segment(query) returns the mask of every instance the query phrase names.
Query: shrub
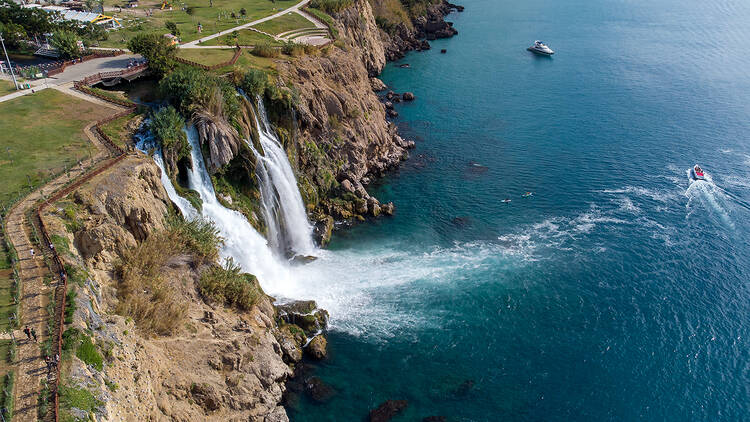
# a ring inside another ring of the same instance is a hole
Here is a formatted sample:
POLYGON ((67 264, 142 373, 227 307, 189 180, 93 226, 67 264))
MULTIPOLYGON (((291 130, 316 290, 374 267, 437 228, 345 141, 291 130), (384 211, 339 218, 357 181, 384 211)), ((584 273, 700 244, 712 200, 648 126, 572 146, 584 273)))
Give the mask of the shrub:
POLYGON ((103 403, 94 396, 91 392, 84 388, 73 387, 66 385, 60 385, 59 390, 61 408, 68 409, 74 408, 82 410, 87 413, 93 411, 103 403))
POLYGON ((186 133, 182 130, 185 124, 184 120, 174 107, 168 106, 160 109, 152 114, 148 127, 157 142, 161 147, 165 162, 168 166, 169 173, 174 174, 176 167, 176 163, 183 158, 190 158, 191 147, 187 140, 186 133))
POLYGON ((89 336, 83 335, 79 344, 76 350, 76 356, 85 363, 94 367, 98 371, 102 371, 103 367, 103 358, 89 336))
POLYGON ((183 286, 164 277, 164 269, 170 258, 180 255, 190 254, 199 260, 214 260, 218 255, 218 249, 222 242, 215 227, 212 223, 199 220, 188 222, 171 215, 168 219, 166 229, 151 235, 144 241, 124 254, 123 260, 117 267, 117 272, 120 279, 117 287, 119 299, 117 312, 134 320, 139 327, 145 331, 165 335, 171 334, 174 330, 180 327, 187 311, 182 294, 183 286))
POLYGON ((203 70, 188 66, 184 66, 167 75, 159 84, 159 90, 164 98, 168 99, 184 116, 190 116, 199 111, 208 111, 216 117, 223 117, 230 122, 239 112, 240 107, 235 88, 224 79, 203 70))
POLYGON ((245 74, 240 82, 240 86, 248 95, 255 96, 263 94, 265 89, 268 84, 268 77, 266 73, 258 69, 250 68, 245 74))
POLYGON ((330 14, 333 13, 337 13, 344 9, 349 7, 353 5, 354 1, 352 0, 313 0, 309 3, 310 7, 318 9, 330 14))
POLYGON ((272 46, 269 42, 262 42, 255 45, 253 49, 251 50, 251 54, 261 57, 270 58, 279 57, 279 51, 272 46))
POLYGON ((3 409, 0 409, 0 411, 4 411, 3 415, 5 419, 9 421, 12 419, 14 408, 14 399, 13 395, 14 385, 14 372, 10 369, 3 378, 2 400, 0 402, 2 405, 3 409))
POLYGON ((175 22, 171 21, 167 21, 165 24, 166 28, 170 31, 170 33, 176 37, 180 37, 180 32, 175 22))
POLYGON ((262 295, 262 291, 254 275, 243 273, 240 267, 230 258, 225 262, 223 266, 212 266, 201 275, 199 283, 199 292, 204 298, 229 306, 234 306, 241 310, 245 311, 250 310, 260 297, 262 295))
POLYGON ((64 314, 64 324, 71 324, 73 321, 73 316, 75 312, 76 308, 76 304, 75 300, 77 296, 77 291, 74 289, 69 289, 66 295, 65 309, 64 314))

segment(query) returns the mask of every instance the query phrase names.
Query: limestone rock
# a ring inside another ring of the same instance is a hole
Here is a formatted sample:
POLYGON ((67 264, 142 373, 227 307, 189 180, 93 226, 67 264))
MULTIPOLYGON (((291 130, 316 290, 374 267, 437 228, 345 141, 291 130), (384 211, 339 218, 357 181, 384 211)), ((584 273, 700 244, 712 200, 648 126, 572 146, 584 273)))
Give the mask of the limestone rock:
POLYGON ((386 90, 387 88, 386 84, 383 81, 376 77, 372 77, 371 79, 370 77, 370 83, 373 91, 376 92, 380 92, 386 90))
POLYGON ((405 92, 402 97, 404 101, 413 101, 415 98, 414 94, 410 92, 405 92))
POLYGON ((318 335, 313 338, 305 349, 305 351, 308 355, 317 360, 324 360, 327 356, 327 341, 323 335, 318 335))

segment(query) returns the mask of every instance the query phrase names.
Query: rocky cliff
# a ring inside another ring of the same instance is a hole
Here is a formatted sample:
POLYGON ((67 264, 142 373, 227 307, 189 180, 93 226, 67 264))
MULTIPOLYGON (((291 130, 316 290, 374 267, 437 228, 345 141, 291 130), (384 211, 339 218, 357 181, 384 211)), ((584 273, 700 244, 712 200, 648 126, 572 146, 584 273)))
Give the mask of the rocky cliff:
POLYGON ((66 328, 65 342, 71 356, 63 360, 62 394, 91 395, 92 409, 63 405, 63 414, 88 420, 88 413, 95 413, 96 420, 115 421, 173 420, 178 421, 216 420, 287 421, 286 413, 280 405, 287 377, 293 372, 289 365, 299 360, 305 337, 295 338, 292 332, 301 330, 283 323, 269 297, 262 295, 250 311, 244 312, 207 302, 200 296, 196 287, 202 274, 211 263, 179 248, 167 253, 154 272, 164 284, 148 283, 140 288, 150 303, 157 303, 151 312, 134 313, 133 302, 127 299, 120 268, 138 256, 130 252, 143 247, 168 229, 167 213, 172 208, 158 176, 160 171, 149 157, 140 155, 129 157, 47 210, 43 218, 70 273, 69 290, 76 305, 66 328), (155 332, 153 326, 168 327, 168 335, 155 332), (153 325, 141 323, 151 318, 153 325), (164 322, 178 317, 177 323, 164 322), (159 307, 162 302, 173 306, 159 307))

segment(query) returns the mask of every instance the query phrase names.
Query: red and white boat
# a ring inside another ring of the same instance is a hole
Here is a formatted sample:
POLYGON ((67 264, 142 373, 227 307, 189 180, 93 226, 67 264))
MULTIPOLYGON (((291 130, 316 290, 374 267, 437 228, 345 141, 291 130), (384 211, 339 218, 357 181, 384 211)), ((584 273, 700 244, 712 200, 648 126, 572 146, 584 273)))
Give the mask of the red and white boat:
POLYGON ((705 180, 705 177, 704 172, 700 166, 696 164, 691 170, 690 174, 692 179, 695 180, 705 180))

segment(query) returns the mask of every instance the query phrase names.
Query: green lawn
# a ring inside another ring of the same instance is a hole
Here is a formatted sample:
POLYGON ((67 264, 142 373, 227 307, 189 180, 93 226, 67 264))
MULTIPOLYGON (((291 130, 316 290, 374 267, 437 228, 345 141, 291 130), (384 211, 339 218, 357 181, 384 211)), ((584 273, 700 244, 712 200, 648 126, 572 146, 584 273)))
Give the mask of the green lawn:
POLYGON ((11 340, 0 340, 0 376, 4 376, 9 370, 11 365, 7 359, 11 343, 11 340))
MULTIPOLYGON (((131 9, 123 8, 121 12, 112 12, 120 20, 124 27, 119 30, 110 32, 109 39, 99 44, 104 47, 124 47, 128 40, 138 33, 157 33, 164 34, 168 32, 165 26, 166 21, 172 21, 177 24, 182 42, 187 42, 268 16, 295 5, 300 0, 213 0, 213 7, 209 6, 209 0, 187 0, 173 3, 173 10, 160 10, 161 1, 148 0, 139 4, 138 8, 131 9), (197 29, 199 22, 203 27, 203 31, 199 34, 197 29), (154 10, 152 16, 145 16, 148 9, 154 10), (243 7, 247 15, 241 16, 240 11, 243 7), (192 14, 186 13, 189 8, 192 14), (230 16, 235 13, 235 19, 230 16)), ((122 5, 123 1, 105 0, 105 6, 122 5)))
POLYGON ((238 43, 242 46, 253 46, 259 43, 269 43, 273 45, 281 45, 281 43, 266 35, 252 30, 247 29, 243 30, 237 31, 237 40, 235 41, 233 34, 229 34, 212 39, 202 44, 203 45, 211 46, 224 45, 235 45, 238 43))
MULTIPOLYGON (((235 52, 235 49, 180 49, 177 54, 179 57, 209 66, 231 60, 235 52)), ((249 51, 244 51, 242 55, 249 54, 249 51)))
POLYGON ((298 29, 313 28, 316 26, 307 19, 297 13, 290 12, 279 17, 259 24, 253 27, 259 30, 270 34, 277 35, 281 33, 298 29))
POLYGON ((127 130, 127 124, 136 117, 131 114, 119 118, 100 126, 103 132, 110 137, 113 142, 122 148, 126 148, 130 142, 132 136, 129 130, 127 130))
POLYGON ((15 92, 16 90, 12 82, 4 80, 0 80, 0 96, 6 95, 15 92))
MULTIPOLYGON (((283 55, 276 58, 267 58, 255 56, 248 51, 243 51, 243 54, 239 58, 235 66, 243 68, 258 68, 273 74, 277 73, 275 60, 292 60, 293 58, 283 55)), ((216 73, 221 74, 231 71, 233 66, 229 66, 215 70, 216 73)))
POLYGON ((32 188, 36 188, 51 176, 60 172, 67 166, 72 164, 96 151, 81 129, 88 123, 112 113, 112 110, 78 98, 69 96, 53 89, 47 89, 37 93, 20 97, 0 104, 0 115, 8 117, 0 120, 0 131, 3 135, 0 142, 0 178, 3 182, 0 188, 0 204, 7 204, 21 193, 28 192, 30 182, 32 188))

